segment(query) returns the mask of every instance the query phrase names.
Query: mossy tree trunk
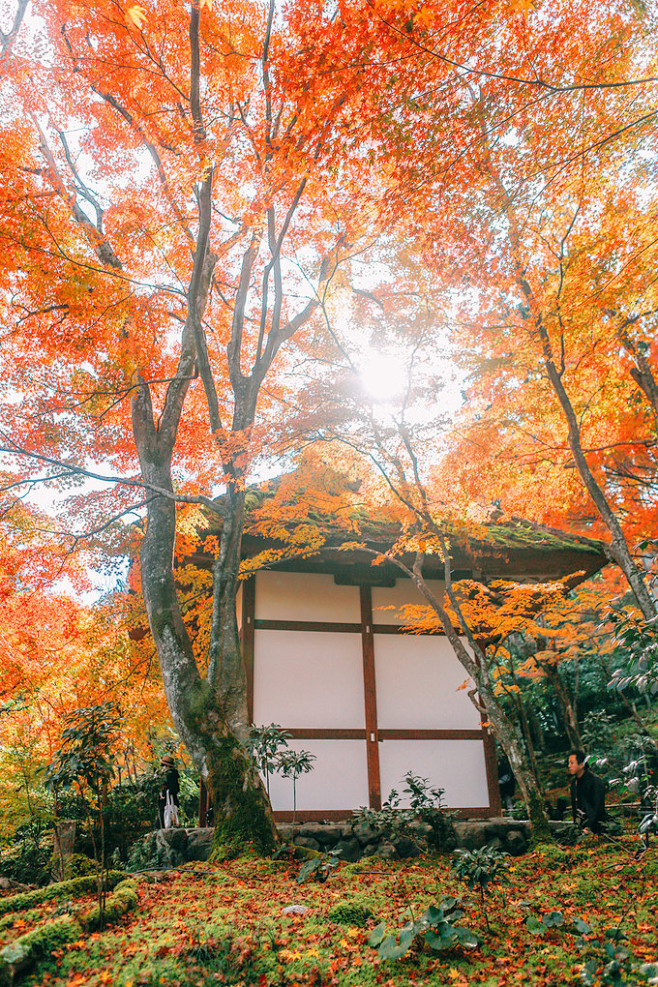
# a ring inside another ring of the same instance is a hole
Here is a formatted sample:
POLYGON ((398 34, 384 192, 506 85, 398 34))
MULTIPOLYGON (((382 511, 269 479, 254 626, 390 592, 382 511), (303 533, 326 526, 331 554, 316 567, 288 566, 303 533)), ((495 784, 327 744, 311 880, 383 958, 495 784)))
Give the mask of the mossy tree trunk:
POLYGON ((171 492, 171 496, 154 497, 148 505, 147 526, 140 554, 142 590, 149 622, 160 661, 166 696, 174 724, 198 769, 204 774, 215 812, 216 847, 233 854, 248 846, 265 853, 275 846, 278 838, 267 794, 242 745, 249 730, 246 681, 238 633, 235 602, 238 578, 244 497, 244 492, 232 488, 226 495, 222 534, 213 574, 213 616, 207 674, 202 677, 195 658, 193 645, 180 610, 173 565, 176 531, 176 508, 171 478, 171 451, 173 446, 161 424, 156 429, 148 386, 143 385, 133 404, 133 425, 144 478, 152 488, 171 492))

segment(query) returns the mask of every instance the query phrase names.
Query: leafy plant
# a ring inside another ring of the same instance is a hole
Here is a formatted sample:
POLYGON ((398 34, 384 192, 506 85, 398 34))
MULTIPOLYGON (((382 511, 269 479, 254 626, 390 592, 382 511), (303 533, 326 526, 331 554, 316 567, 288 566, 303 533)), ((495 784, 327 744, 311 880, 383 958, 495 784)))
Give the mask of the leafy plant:
POLYGON ((276 769, 283 777, 292 779, 293 787, 293 818, 292 822, 294 827, 296 814, 296 783, 297 779, 301 774, 309 772, 313 770, 313 763, 316 759, 316 756, 307 751, 296 751, 291 749, 279 753, 276 760, 276 769))
MULTIPOLYGON (((531 933, 535 935, 541 936, 551 929, 564 927, 565 923, 563 913, 557 909, 543 914, 540 920, 536 915, 530 915, 526 920, 526 926, 531 933)), ((577 918, 576 923, 581 923, 580 928, 574 923, 575 930, 584 934, 589 931, 589 926, 577 918)))
POLYGON ((658 695, 658 618, 646 620, 636 613, 612 608, 606 617, 614 626, 614 637, 621 663, 614 671, 608 687, 621 693, 630 686, 652 697, 658 695))
POLYGON ((297 878, 297 883, 301 884, 313 877, 320 883, 324 883, 327 879, 330 873, 337 868, 340 861, 341 850, 332 849, 324 853, 320 854, 305 862, 300 869, 297 878))
POLYGON ((428 779, 417 776, 409 770, 405 775, 403 781, 402 795, 396 789, 392 789, 381 809, 362 808, 359 812, 360 819, 378 829, 390 840, 394 842, 404 836, 410 839, 418 845, 418 837, 413 825, 416 822, 424 822, 432 828, 432 842, 442 850, 454 845, 454 830, 452 816, 443 803, 444 789, 430 787, 428 779), (400 809, 403 794, 408 799, 410 808, 400 809))
POLYGON ((62 733, 60 747, 53 761, 47 768, 47 777, 49 785, 56 790, 62 787, 75 787, 83 803, 92 841, 96 873, 101 928, 103 919, 105 900, 105 888, 103 878, 105 863, 105 811, 109 784, 114 775, 113 754, 119 734, 121 719, 116 705, 112 701, 102 704, 76 710, 65 717, 66 726, 62 733))
POLYGON ((413 947, 439 953, 450 950, 456 947, 473 948, 479 944, 478 936, 469 929, 452 924, 464 915, 459 906, 459 901, 454 898, 444 898, 439 905, 431 905, 417 920, 412 916, 397 933, 387 935, 385 922, 375 927, 368 940, 368 944, 377 950, 381 960, 399 959, 413 947))
POLYGON ((452 869, 457 877, 467 882, 471 890, 477 888, 479 893, 481 906, 487 928, 489 929, 488 915, 486 909, 485 899, 492 885, 509 881, 507 870, 509 863, 509 854, 490 846, 485 846, 479 849, 470 850, 464 849, 457 849, 453 855, 452 869))
POLYGON ((279 756, 282 748, 288 748, 288 740, 293 736, 278 724, 272 723, 265 726, 251 728, 246 746, 251 761, 265 777, 267 793, 269 797, 270 785, 270 776, 277 770, 279 763, 279 756))

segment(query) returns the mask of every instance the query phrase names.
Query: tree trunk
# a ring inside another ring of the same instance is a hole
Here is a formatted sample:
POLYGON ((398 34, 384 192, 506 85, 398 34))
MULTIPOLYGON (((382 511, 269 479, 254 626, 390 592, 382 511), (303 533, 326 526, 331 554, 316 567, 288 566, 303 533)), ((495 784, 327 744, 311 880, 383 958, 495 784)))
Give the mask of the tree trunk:
MULTIPOLYGON (((397 564, 407 572, 439 618, 456 656, 476 686, 481 702, 476 704, 488 722, 493 733, 508 759, 527 810, 534 842, 541 843, 553 841, 544 805, 544 798, 539 781, 532 769, 526 752, 516 733, 515 727, 499 703, 490 679, 488 665, 484 656, 462 616, 461 621, 474 653, 473 657, 465 647, 448 614, 441 602, 428 587, 420 571, 422 558, 418 556, 412 572, 395 559, 397 564)), ((451 589, 450 566, 450 554, 445 550, 446 589, 454 609, 459 616, 460 609, 451 589)))
POLYGON ((245 677, 238 636, 235 603, 244 499, 228 499, 219 551, 213 574, 213 620, 207 677, 200 677, 191 642, 179 608, 173 567, 176 527, 176 508, 171 480, 171 451, 174 439, 161 427, 156 429, 147 385, 142 383, 138 396, 133 402, 133 426, 144 482, 164 495, 151 498, 148 507, 146 531, 140 554, 142 590, 149 622, 160 662, 165 693, 173 722, 196 767, 204 775, 213 800, 215 827, 215 854, 234 854, 249 846, 266 853, 276 845, 278 837, 267 795, 240 742, 245 739, 247 720, 245 677))
POLYGON ((540 663, 558 699, 562 713, 563 721, 569 742, 573 748, 582 749, 583 743, 579 727, 576 710, 570 695, 560 675, 557 666, 552 662, 540 663))

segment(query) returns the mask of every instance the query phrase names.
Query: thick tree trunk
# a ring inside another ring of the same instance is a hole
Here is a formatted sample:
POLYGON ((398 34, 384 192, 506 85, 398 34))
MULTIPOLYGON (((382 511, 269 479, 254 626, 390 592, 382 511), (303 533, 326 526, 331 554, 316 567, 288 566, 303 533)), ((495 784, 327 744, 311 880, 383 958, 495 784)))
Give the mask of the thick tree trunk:
POLYGON ((228 503, 218 557, 215 565, 213 594, 214 612, 208 675, 201 679, 191 641, 180 612, 173 569, 176 528, 176 508, 171 481, 171 447, 165 432, 155 429, 148 388, 144 383, 133 403, 133 426, 144 481, 156 491, 164 491, 149 502, 146 531, 140 555, 142 588, 146 611, 160 662, 165 693, 174 724, 197 768, 206 775, 215 813, 215 854, 234 854, 249 846, 266 853, 276 845, 278 837, 266 791, 241 746, 247 727, 246 688, 235 611, 235 601, 244 500, 228 503))

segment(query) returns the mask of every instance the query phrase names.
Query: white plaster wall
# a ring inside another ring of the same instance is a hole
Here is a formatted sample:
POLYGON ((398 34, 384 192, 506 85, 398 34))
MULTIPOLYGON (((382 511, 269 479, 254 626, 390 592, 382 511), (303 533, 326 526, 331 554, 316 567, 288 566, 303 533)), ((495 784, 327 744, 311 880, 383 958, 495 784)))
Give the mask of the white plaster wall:
MULTIPOLYGON (((372 587, 372 600, 373 620, 374 624, 397 625, 408 623, 399 612, 399 608, 406 605, 425 605, 426 601, 419 591, 410 579, 397 579, 395 587, 372 587), (391 610, 380 608, 394 606, 397 609, 391 610)), ((427 585, 440 601, 443 597, 445 587, 443 581, 435 580, 428 580, 427 585)))
POLYGON ((363 666, 360 634, 265 630, 256 630, 254 646, 254 722, 258 724, 278 723, 287 728, 336 728, 363 729, 365 724, 363 666))
POLYGON ((332 574, 298 573, 263 571, 256 574, 256 619, 321 621, 361 623, 359 587, 353 586, 336 586, 332 574))
MULTIPOLYGON (((297 810, 332 810, 351 809, 367 806, 369 800, 367 775, 366 742, 358 740, 302 740, 290 741, 289 746, 297 750, 305 750, 316 755, 317 759, 311 772, 300 777, 297 782, 297 810)), ((293 811, 293 793, 292 780, 274 776, 270 780, 270 793, 273 809, 277 811, 293 811)))
POLYGON ((469 677, 455 656, 448 640, 444 636, 376 635, 374 641, 378 725, 382 729, 471 729, 479 727, 480 717, 467 695, 467 688, 459 688, 469 677))
MULTIPOLYGON (((442 740, 438 741, 402 740, 398 741, 384 741, 379 744, 380 772, 382 799, 386 800, 394 787, 402 796, 403 779, 408 770, 429 780, 431 786, 445 789, 444 802, 450 808, 464 808, 487 807, 489 803, 483 742, 472 740, 442 740)), ((408 799, 403 798, 400 803, 402 807, 408 806, 408 799)))

